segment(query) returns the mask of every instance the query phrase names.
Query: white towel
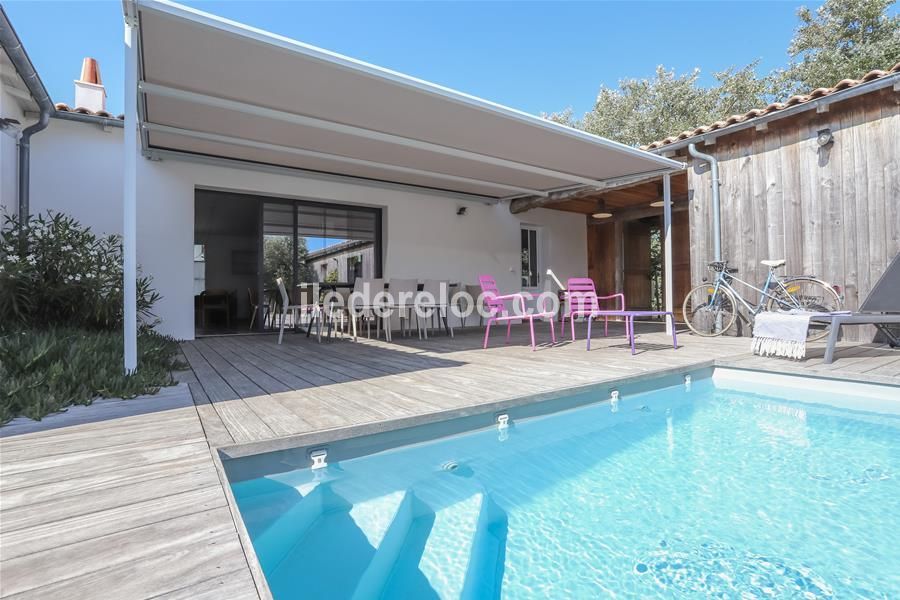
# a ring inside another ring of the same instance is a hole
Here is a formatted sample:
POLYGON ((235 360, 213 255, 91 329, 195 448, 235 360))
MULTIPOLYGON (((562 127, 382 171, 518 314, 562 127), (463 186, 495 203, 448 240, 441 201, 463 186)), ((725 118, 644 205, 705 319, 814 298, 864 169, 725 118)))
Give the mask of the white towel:
POLYGON ((755 317, 753 328, 752 353, 764 356, 782 356, 795 359, 800 359, 806 356, 806 341, 810 318, 814 313, 788 313, 764 312, 755 317))

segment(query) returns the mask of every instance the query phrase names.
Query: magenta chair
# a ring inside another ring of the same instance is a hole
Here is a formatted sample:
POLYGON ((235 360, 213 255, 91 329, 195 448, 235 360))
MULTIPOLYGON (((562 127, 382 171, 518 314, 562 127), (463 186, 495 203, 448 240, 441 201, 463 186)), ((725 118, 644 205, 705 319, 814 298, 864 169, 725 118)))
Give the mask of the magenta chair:
POLYGON ((552 343, 556 343, 554 322, 555 314, 551 311, 527 313, 525 303, 525 298, 523 294, 519 293, 500 295, 494 278, 488 275, 481 275, 479 281, 487 313, 485 334, 483 348, 487 349, 491 325, 495 322, 507 322, 507 333, 506 340, 508 344, 510 336, 511 325, 513 321, 529 321, 532 351, 535 349, 534 318, 548 318, 550 324, 552 343), (519 314, 509 312, 506 308, 507 300, 512 300, 514 304, 518 303, 519 314))
MULTIPOLYGON (((625 311, 625 301, 624 294, 620 293, 604 296, 598 296, 592 278, 569 278, 567 282, 566 298, 567 302, 567 309, 563 315, 562 326, 565 327, 566 318, 570 319, 571 336, 573 341, 575 340, 575 317, 582 316, 590 319, 592 314, 600 311, 599 300, 607 300, 618 299, 617 303, 622 305, 615 310, 625 311)), ((604 315, 604 335, 608 335, 608 315, 604 315)))

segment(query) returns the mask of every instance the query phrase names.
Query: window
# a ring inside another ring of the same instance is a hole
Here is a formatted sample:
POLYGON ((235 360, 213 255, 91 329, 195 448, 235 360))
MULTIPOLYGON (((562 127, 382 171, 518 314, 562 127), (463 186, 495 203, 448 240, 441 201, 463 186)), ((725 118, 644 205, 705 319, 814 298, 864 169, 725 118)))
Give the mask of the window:
POLYGON ((361 255, 349 256, 347 262, 347 273, 346 280, 349 282, 353 282, 356 278, 363 277, 363 260, 361 255))
POLYGON ((292 278, 295 284, 317 282, 351 285, 356 277, 379 277, 381 272, 381 213, 379 209, 302 201, 273 201, 265 202, 263 209, 263 219, 266 242, 264 273, 267 287, 271 286, 275 276, 282 272, 286 281, 292 278), (274 243, 280 239, 285 252, 278 254, 274 243))
POLYGON ((194 280, 194 294, 198 295, 206 289, 205 280, 205 245, 199 244, 194 244, 194 264, 193 268, 194 280))
POLYGON ((541 281, 540 252, 540 232, 538 228, 522 226, 521 231, 521 286, 524 288, 534 288, 539 287, 541 281))

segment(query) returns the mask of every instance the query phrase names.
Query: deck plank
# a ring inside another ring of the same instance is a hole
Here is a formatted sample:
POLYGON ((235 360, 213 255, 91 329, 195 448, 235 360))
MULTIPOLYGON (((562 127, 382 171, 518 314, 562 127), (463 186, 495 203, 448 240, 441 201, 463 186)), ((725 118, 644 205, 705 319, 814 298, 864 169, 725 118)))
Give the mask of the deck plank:
POLYGON ((458 329, 454 339, 442 334, 426 339, 396 336, 393 343, 373 339, 317 341, 302 335, 287 335, 280 347, 272 335, 208 338, 182 344, 182 353, 191 370, 178 375, 185 385, 167 391, 165 402, 105 403, 49 418, 46 424, 18 422, 0 435, 0 563, 0 598, 258 598, 257 589, 210 452, 219 447, 460 408, 702 364, 717 359, 740 368, 875 381, 900 385, 900 353, 877 345, 841 344, 833 364, 824 366, 822 344, 811 345, 807 360, 791 361, 750 355, 747 338, 706 339, 682 334, 676 350, 658 325, 638 324, 637 354, 632 356, 620 323, 611 323, 609 338, 596 327, 590 352, 585 351, 584 323, 577 324, 575 341, 563 336, 551 348, 547 331, 538 332, 539 348, 532 353, 526 327, 515 326, 509 344, 504 343, 505 331, 498 332, 484 351, 480 328, 458 329))

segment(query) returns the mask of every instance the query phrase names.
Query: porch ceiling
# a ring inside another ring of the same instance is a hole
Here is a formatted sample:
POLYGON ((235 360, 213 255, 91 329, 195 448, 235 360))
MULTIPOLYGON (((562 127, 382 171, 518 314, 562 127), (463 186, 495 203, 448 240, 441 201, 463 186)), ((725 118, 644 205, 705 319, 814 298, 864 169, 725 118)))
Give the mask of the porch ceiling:
POLYGON ((492 198, 538 195, 576 185, 591 185, 607 179, 680 167, 680 163, 557 124, 465 94, 163 0, 126 0, 125 12, 136 11, 139 22, 139 100, 143 150, 177 151, 444 190, 492 198))
MULTIPOLYGON (((625 188, 585 195, 547 207, 556 210, 586 214, 592 214, 605 209, 614 212, 648 208, 651 202, 661 201, 663 197, 662 185, 662 177, 656 180, 638 184, 625 188)), ((688 184, 686 172, 673 173, 671 177, 672 192, 672 201, 676 204, 686 202, 688 198, 688 184)), ((659 206, 660 215, 664 210, 659 206)))

